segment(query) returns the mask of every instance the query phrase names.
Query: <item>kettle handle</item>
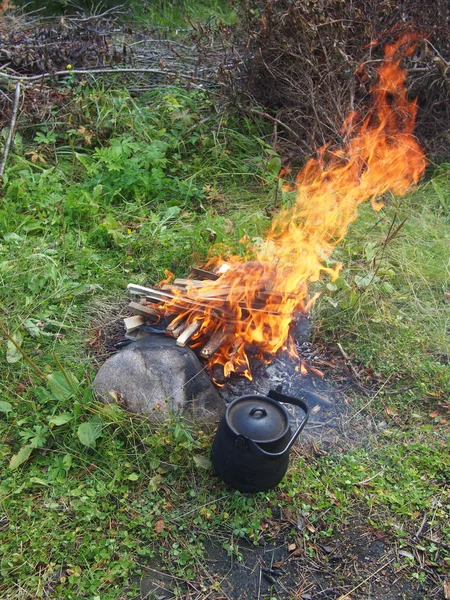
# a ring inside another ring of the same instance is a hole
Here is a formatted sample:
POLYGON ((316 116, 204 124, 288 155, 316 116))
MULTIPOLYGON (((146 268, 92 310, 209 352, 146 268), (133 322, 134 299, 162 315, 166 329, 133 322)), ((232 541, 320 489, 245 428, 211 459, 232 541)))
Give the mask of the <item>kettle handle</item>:
POLYGON ((292 404, 299 407, 304 411, 305 415, 302 421, 286 446, 281 452, 274 453, 265 451, 256 443, 252 440, 245 438, 246 444, 256 455, 274 459, 279 458, 289 451, 294 444, 297 438, 305 426, 309 418, 309 408, 305 401, 298 398, 284 394, 279 391, 274 390, 270 390, 267 395, 271 398, 277 401, 292 404))

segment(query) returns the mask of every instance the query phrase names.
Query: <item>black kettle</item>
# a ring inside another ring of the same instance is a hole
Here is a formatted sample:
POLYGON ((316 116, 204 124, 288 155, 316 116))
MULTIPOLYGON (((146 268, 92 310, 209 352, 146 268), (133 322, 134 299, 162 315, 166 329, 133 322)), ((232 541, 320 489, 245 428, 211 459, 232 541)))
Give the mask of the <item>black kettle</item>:
POLYGON ((309 408, 303 400, 283 394, 279 391, 271 390, 267 396, 253 395, 242 396, 229 404, 225 414, 220 421, 213 443, 211 457, 216 474, 228 485, 243 492, 253 493, 269 489, 277 485, 285 475, 288 465, 290 449, 309 419, 309 408), (292 436, 289 415, 280 402, 296 405, 304 411, 305 416, 292 436))

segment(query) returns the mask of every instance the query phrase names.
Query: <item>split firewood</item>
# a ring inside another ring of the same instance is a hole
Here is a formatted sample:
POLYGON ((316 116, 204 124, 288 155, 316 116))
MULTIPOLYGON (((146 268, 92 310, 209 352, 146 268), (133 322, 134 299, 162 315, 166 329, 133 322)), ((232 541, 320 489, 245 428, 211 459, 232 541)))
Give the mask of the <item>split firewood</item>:
POLYGON ((142 303, 130 302, 128 306, 131 312, 137 315, 155 320, 159 320, 161 313, 156 309, 150 306, 143 305, 142 303))
POLYGON ((177 315, 166 328, 166 330, 165 330, 167 334, 172 335, 175 330, 180 327, 181 324, 185 322, 185 320, 186 316, 177 315))
POLYGON ((320 370, 305 362, 303 364, 306 369, 310 372, 321 378, 325 377, 324 376, 324 373, 320 370))
POLYGON ((188 326, 186 318, 183 318, 180 322, 179 320, 178 326, 174 329, 172 331, 172 336, 176 338, 177 338, 186 330, 188 326))
POLYGON ((212 272, 206 270, 193 267, 191 269, 191 274, 202 279, 211 280, 215 280, 220 279, 218 275, 212 272))
POLYGON ((191 287, 189 288, 194 288, 208 286, 212 285, 210 281, 205 281, 194 279, 178 278, 173 281, 174 286, 178 286, 184 288, 191 287))
POLYGON ((316 392, 311 391, 307 390, 303 394, 305 398, 306 399, 317 404, 321 404, 328 407, 334 406, 335 403, 327 397, 325 397, 322 395, 316 392))
POLYGON ((194 310, 205 313, 205 309, 216 313, 219 319, 221 316, 233 319, 234 315, 220 307, 215 307, 213 308, 207 304, 182 296, 176 296, 168 292, 162 291, 155 288, 149 288, 133 284, 128 284, 127 288, 131 293, 145 296, 145 297, 151 301, 162 302, 171 302, 171 308, 175 311, 182 312, 186 310, 194 310), (183 306, 184 304, 188 306, 183 306))
POLYGON ((242 339, 239 335, 236 339, 232 350, 227 363, 224 366, 224 376, 228 378, 232 372, 233 360, 240 349, 243 345, 244 343, 242 339))
POLYGON ((170 293, 174 290, 182 292, 184 292, 186 288, 184 287, 172 284, 163 284, 158 289, 164 292, 166 292, 170 293))
POLYGON ((223 331, 217 331, 209 340, 202 349, 200 353, 201 357, 207 358, 211 357, 224 343, 227 339, 231 332, 232 331, 227 330, 223 331))
POLYGON ((139 326, 144 324, 145 320, 143 316, 138 315, 136 316, 128 317, 124 319, 124 324, 126 331, 127 335, 133 331, 139 327, 139 326))
MULTIPOLYGON (((170 302, 170 309, 176 312, 183 312, 188 310, 192 310, 204 314, 207 310, 210 317, 215 317, 220 320, 225 320, 231 323, 236 321, 235 315, 221 306, 211 306, 208 301, 208 298, 201 298, 201 301, 182 295, 178 296, 162 290, 154 288, 148 288, 141 286, 132 284, 128 284, 127 289, 134 294, 144 295, 150 302, 170 302)), ((271 315, 278 316, 284 314, 278 311, 268 310, 251 306, 247 306, 246 302, 238 302, 240 308, 271 315)), ((212 302, 218 298, 209 298, 212 302)), ((198 290, 196 294, 198 297, 198 290)))
POLYGON ((221 265, 221 267, 217 270, 217 274, 220 275, 221 275, 227 272, 231 267, 227 264, 225 263, 221 265))
POLYGON ((176 344, 179 346, 184 347, 193 336, 201 327, 201 323, 198 321, 190 324, 181 334, 177 339, 176 344))
POLYGON ((144 330, 142 330, 138 328, 129 333, 127 332, 125 337, 133 341, 138 341, 142 339, 151 335, 151 333, 144 330))
POLYGON ((261 286, 256 285, 252 286, 237 286, 233 288, 232 286, 225 286, 220 288, 204 289, 195 289, 192 294, 199 298, 208 298, 221 297, 228 298, 231 293, 234 297, 239 294, 243 294, 251 292, 258 292, 261 286))

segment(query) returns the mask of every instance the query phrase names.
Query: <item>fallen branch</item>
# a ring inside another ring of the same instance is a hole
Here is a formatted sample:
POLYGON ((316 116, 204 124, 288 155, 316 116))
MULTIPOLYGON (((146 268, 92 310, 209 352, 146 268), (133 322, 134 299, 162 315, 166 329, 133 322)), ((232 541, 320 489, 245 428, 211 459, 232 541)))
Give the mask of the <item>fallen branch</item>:
POLYGON ((266 112, 260 111, 256 109, 250 109, 250 113, 256 114, 265 118, 272 121, 273 122, 280 125, 286 130, 290 132, 297 140, 301 139, 299 135, 292 129, 287 125, 280 120, 272 116, 266 112))
POLYGON ((422 533, 423 530, 426 524, 428 516, 427 513, 425 513, 420 526, 414 536, 415 539, 418 539, 422 533))
POLYGON ((42 74, 30 76, 25 76, 13 75, 0 71, 0 77, 11 81, 15 81, 23 83, 28 82, 39 81, 43 79, 53 77, 66 76, 70 74, 77 75, 115 74, 127 73, 132 74, 138 73, 163 75, 168 77, 181 78, 199 82, 208 83, 208 80, 200 80, 197 76, 191 75, 161 70, 162 69, 144 68, 101 68, 99 69, 82 69, 62 70, 53 72, 47 72, 42 74))
POLYGON ((3 183, 3 176, 10 147, 13 138, 19 103, 21 88, 21 84, 19 80, 16 86, 15 94, 12 113, 9 131, 8 136, 5 143, 4 151, 2 161, 0 167, 0 182, 3 183))
POLYGON ((340 343, 336 343, 342 355, 345 360, 347 365, 350 369, 357 380, 359 380, 360 376, 354 367, 349 357, 345 351, 340 343))

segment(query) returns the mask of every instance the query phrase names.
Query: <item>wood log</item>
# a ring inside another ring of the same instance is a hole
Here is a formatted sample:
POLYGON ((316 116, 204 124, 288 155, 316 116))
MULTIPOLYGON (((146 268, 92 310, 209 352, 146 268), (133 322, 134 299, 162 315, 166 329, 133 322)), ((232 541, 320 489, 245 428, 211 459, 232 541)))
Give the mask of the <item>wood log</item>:
POLYGON ((127 332, 125 337, 133 341, 139 341, 139 340, 149 336, 152 335, 150 332, 144 331, 140 329, 136 329, 131 332, 127 332))
POLYGON ((256 292, 260 289, 257 285, 255 286, 237 286, 233 288, 230 286, 213 288, 209 289, 196 289, 192 295, 201 299, 206 298, 210 299, 215 297, 222 298, 228 298, 231 292, 233 295, 240 294, 244 294, 251 291, 256 292))
POLYGON ((135 302, 130 302, 128 306, 131 312, 137 315, 155 320, 159 320, 161 316, 160 310, 159 312, 158 309, 135 302))
POLYGON ((188 327, 187 320, 186 318, 183 318, 175 329, 172 330, 172 335, 174 338, 178 338, 187 328, 188 327))
POLYGON ((220 279, 218 275, 212 272, 203 269, 192 267, 191 270, 191 274, 192 274, 201 279, 211 280, 215 280, 220 279))
POLYGON ((324 376, 324 373, 318 369, 309 364, 310 363, 303 362, 304 367, 310 372, 321 378, 325 377, 324 376))
POLYGON ((300 394, 304 396, 305 399, 315 403, 321 404, 328 407, 331 407, 335 405, 335 402, 331 399, 313 391, 307 390, 300 394))
POLYGON ((178 278, 173 281, 174 286, 178 286, 184 288, 190 287, 191 288, 203 287, 206 285, 212 285, 211 281, 204 281, 195 279, 183 278, 178 278))
POLYGON ((123 320, 127 335, 133 331, 139 327, 139 326, 144 324, 145 320, 143 316, 138 315, 136 316, 128 317, 123 320))
POLYGON ((195 321, 188 326, 178 337, 176 343, 179 346, 184 347, 193 336, 201 327, 201 321, 195 321))
POLYGON ((175 330, 179 328, 182 323, 184 323, 186 317, 185 316, 177 315, 166 328, 166 330, 165 330, 167 334, 172 335, 175 330))
POLYGON ((181 312, 189 310, 194 310, 197 312, 204 313, 206 308, 213 317, 215 315, 218 319, 225 318, 228 320, 234 321, 235 318, 232 312, 227 311, 220 307, 211 307, 210 305, 182 296, 176 296, 168 292, 164 292, 154 288, 149 288, 133 284, 128 284, 127 288, 131 293, 145 296, 151 301, 162 302, 164 303, 171 302, 170 308, 177 312, 181 312))
POLYGON ((231 332, 228 330, 223 331, 217 331, 210 339, 201 350, 200 355, 205 358, 210 358, 223 344, 227 339, 231 332))
POLYGON ((182 286, 174 285, 173 283, 171 284, 165 284, 161 285, 159 289, 162 291, 166 292, 171 293, 172 290, 179 290, 181 293, 185 291, 186 288, 182 286))

